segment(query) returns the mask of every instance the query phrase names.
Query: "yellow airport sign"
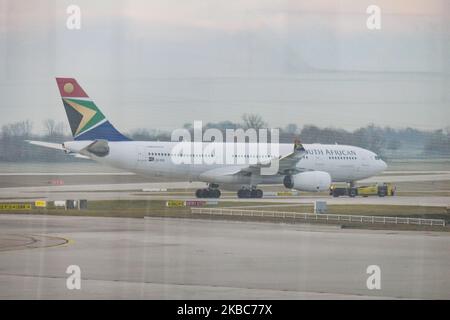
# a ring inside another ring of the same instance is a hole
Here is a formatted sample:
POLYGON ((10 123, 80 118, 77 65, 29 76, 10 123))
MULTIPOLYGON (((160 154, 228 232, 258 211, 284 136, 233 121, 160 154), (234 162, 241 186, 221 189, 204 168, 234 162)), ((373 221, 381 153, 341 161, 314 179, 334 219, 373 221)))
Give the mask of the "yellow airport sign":
POLYGON ((275 195, 280 196, 294 196, 298 194, 291 191, 280 191, 282 192, 277 192, 277 194, 275 195))
POLYGON ((0 204, 0 210, 5 211, 24 210, 31 210, 31 204, 27 203, 10 203, 6 204, 0 204))
POLYGON ((185 202, 182 200, 170 200, 166 201, 166 206, 169 207, 183 207, 185 206, 185 202))
POLYGON ((47 202, 43 200, 39 200, 35 201, 35 207, 41 207, 45 208, 47 206, 47 202))

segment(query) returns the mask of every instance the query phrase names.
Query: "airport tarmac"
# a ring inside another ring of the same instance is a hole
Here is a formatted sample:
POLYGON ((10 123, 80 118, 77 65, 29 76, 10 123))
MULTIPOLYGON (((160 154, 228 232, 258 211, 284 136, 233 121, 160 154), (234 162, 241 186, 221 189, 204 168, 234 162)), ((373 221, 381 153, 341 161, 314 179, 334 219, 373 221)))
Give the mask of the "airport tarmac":
POLYGON ((449 233, 351 230, 330 226, 277 224, 273 223, 151 218, 140 219, 13 215, 0 215, 0 299, 107 299, 315 299, 410 298, 450 299, 450 237, 449 233), (81 290, 67 290, 66 285, 68 265, 78 265, 81 269, 81 290), (369 276, 366 272, 368 265, 378 265, 381 269, 381 290, 369 290, 365 284, 369 276))
MULTIPOLYGON (((122 184, 90 185, 79 185, 31 187, 0 188, 0 202, 28 202, 38 200, 45 200, 50 201, 71 199, 102 200, 169 200, 173 199, 186 200, 192 200, 196 199, 194 195, 195 189, 205 187, 205 183, 173 182, 168 182, 164 183, 144 183, 122 184), (144 192, 141 190, 150 189, 157 189, 160 188, 167 188, 169 192, 144 192), (170 192, 171 189, 185 189, 185 191, 170 192)), ((326 195, 305 195, 300 193, 300 196, 282 197, 265 196, 263 199, 250 199, 262 203, 282 203, 295 204, 312 203, 318 200, 323 200, 330 204, 402 205, 430 206, 445 207, 450 206, 450 197, 433 195, 419 196, 371 197, 366 198, 360 197, 355 198, 343 197, 336 198, 326 195)), ((245 202, 249 199, 238 199, 234 192, 224 192, 222 197, 217 201, 228 201, 245 202)))
MULTIPOLYGON (((0 172, 0 188, 51 186, 56 181, 62 181, 66 185, 99 185, 122 184, 141 184, 149 182, 158 183, 169 183, 169 185, 175 183, 181 187, 185 186, 192 187, 189 182, 170 181, 164 178, 157 177, 149 178, 143 177, 130 172, 24 172, 0 172)), ((391 182, 395 183, 400 182, 435 181, 450 181, 450 171, 387 171, 385 174, 358 181, 362 184, 368 183, 391 182)))
MULTIPOLYGON (((72 199, 101 200, 166 200, 175 199, 186 200, 195 199, 195 189, 207 187, 205 183, 197 182, 172 182, 165 180, 156 180, 149 182, 144 178, 129 172, 120 172, 116 170, 106 171, 101 167, 90 165, 86 165, 79 167, 58 165, 53 167, 47 165, 42 168, 34 164, 29 167, 4 167, 0 173, 0 202, 28 202, 38 200, 46 200, 50 201, 72 199), (169 192, 142 192, 151 189, 167 189, 169 192), (35 169, 35 172, 29 171, 35 169)), ((350 198, 346 197, 334 198, 324 194, 319 195, 300 193, 300 196, 290 197, 280 197, 266 196, 262 199, 256 199, 262 203, 285 203, 289 204, 302 203, 311 203, 317 200, 324 200, 331 204, 405 205, 450 207, 450 171, 446 170, 438 171, 386 171, 383 175, 360 181, 360 184, 393 181, 404 185, 411 194, 404 192, 404 196, 388 197, 350 198), (426 190, 420 190, 422 184, 428 186, 426 190)), ((223 190, 221 200, 241 202, 249 199, 238 199, 235 193, 223 190)), ((279 186, 278 190, 286 190, 279 186)), ((403 191, 400 187, 398 191, 403 191)))
MULTIPOLYGON (((450 237, 449 233, 358 230, 341 229, 336 226, 278 224, 274 223, 151 218, 139 219, 18 215, 2 214, 0 218, 0 299, 22 298, 31 299, 162 299, 351 299, 374 298, 427 298, 450 299, 450 237), (68 290, 66 286, 66 267, 76 264, 82 268, 82 290, 68 290), (368 290, 366 286, 367 275, 366 270, 369 265, 379 265, 381 269, 381 290, 368 290)), ((145 200, 194 199, 194 189, 206 186, 202 183, 156 181, 150 183, 132 174, 115 172, 65 173, 18 173, 0 173, 0 202, 29 202, 40 199, 51 200, 79 199, 96 200, 145 200), (168 192, 144 192, 143 189, 168 189, 168 192), (64 185, 50 185, 54 181, 64 180, 64 185)), ((450 206, 450 197, 425 192, 420 196, 411 196, 354 198, 304 194, 294 197, 268 197, 253 200, 262 204, 281 203, 288 205, 326 200, 328 204, 373 204, 433 206, 450 206)), ((441 172, 392 172, 388 179, 410 182, 421 181, 444 181, 430 186, 428 190, 448 189, 449 171, 441 172)), ((219 201, 236 201, 236 206, 249 199, 237 199, 235 193, 225 192, 219 201)), ((386 177, 376 177, 369 182, 386 181, 386 177)))

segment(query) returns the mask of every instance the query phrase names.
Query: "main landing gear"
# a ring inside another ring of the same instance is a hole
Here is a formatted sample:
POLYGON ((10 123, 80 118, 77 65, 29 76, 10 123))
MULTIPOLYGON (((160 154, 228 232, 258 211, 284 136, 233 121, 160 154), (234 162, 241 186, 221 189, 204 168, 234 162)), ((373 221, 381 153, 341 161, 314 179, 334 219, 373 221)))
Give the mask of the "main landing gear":
POLYGON ((251 189, 240 189, 237 193, 238 198, 262 198, 263 196, 263 191, 260 189, 253 188, 251 189))
POLYGON ((201 189, 197 189, 196 192, 196 197, 199 198, 220 198, 221 194, 220 190, 219 190, 217 185, 211 185, 207 188, 201 189))

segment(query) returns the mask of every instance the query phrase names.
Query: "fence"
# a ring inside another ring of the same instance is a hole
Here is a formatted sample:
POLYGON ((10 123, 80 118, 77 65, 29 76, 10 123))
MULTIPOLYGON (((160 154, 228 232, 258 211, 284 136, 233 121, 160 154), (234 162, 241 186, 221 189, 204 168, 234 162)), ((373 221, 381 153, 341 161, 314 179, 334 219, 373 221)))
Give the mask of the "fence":
POLYGON ((291 212, 273 211, 254 210, 225 208, 197 208, 191 207, 191 213, 196 214, 204 214, 228 216, 241 216, 262 217, 285 218, 289 218, 310 221, 322 221, 345 222, 365 223, 394 224, 420 225, 435 226, 446 226, 445 220, 441 219, 424 219, 420 218, 398 217, 374 216, 348 215, 326 214, 316 214, 291 212))

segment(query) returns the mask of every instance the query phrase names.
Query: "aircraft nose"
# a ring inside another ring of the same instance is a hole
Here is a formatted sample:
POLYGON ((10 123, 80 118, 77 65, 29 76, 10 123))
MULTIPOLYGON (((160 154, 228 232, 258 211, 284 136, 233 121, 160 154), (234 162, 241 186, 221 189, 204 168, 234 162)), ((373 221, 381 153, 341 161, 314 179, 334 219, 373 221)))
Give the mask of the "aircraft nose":
POLYGON ((383 171, 387 169, 387 165, 385 161, 381 160, 381 170, 383 171))

